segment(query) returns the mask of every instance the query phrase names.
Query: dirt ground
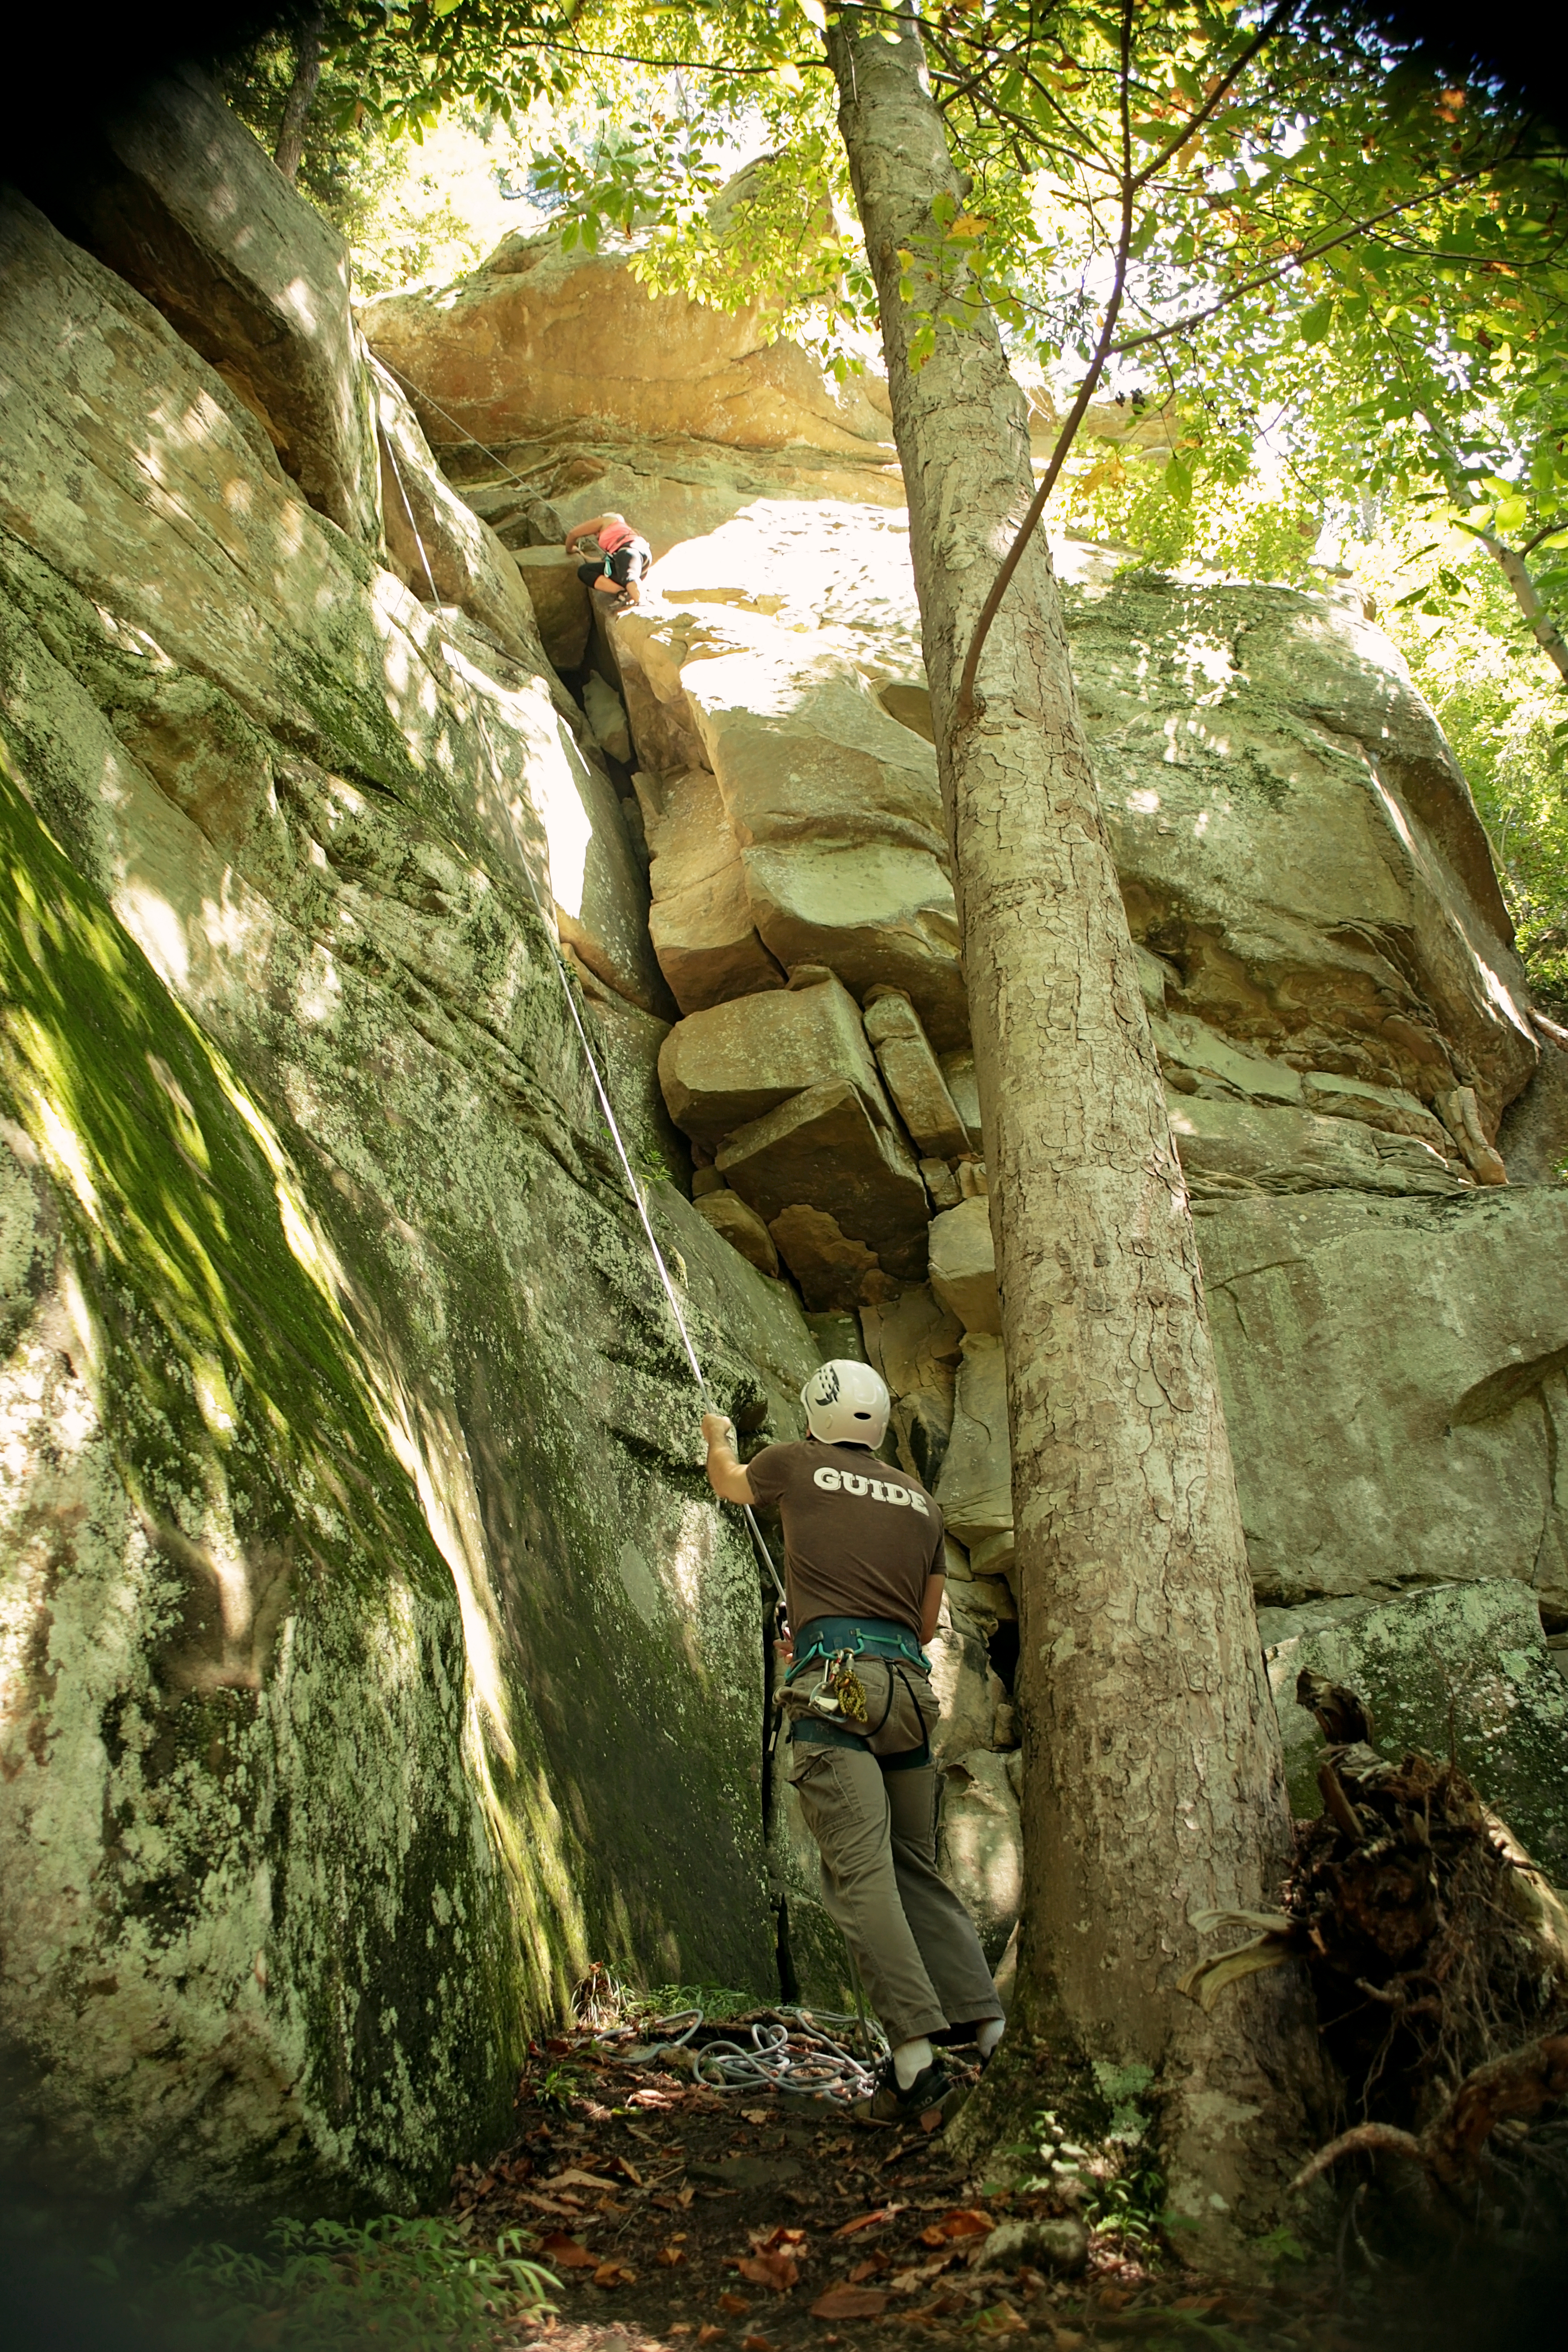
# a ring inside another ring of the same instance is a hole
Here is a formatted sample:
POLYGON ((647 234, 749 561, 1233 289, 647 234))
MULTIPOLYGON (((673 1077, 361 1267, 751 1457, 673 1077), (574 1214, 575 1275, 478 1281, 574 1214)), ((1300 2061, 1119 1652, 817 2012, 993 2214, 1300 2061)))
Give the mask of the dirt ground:
POLYGON ((561 2279, 557 2313, 533 2325, 534 2339, 555 2352, 881 2352, 912 2338, 935 2346, 997 2336, 1039 2336, 1062 2352, 1120 2339, 1338 2350, 1331 2315, 1304 2297, 1240 2297, 1163 2262, 1152 2270, 1112 2238, 1090 2237, 1077 2275, 990 2258, 992 2235, 1007 2222, 1068 2212, 1053 2192, 1022 2196, 970 2176, 944 2146, 937 2116, 901 2128, 858 2124, 844 2105, 769 2091, 711 2091, 661 2065, 607 2063, 586 2032, 555 2039, 539 2053, 519 2091, 516 2139, 488 2168, 468 2167, 454 2180, 453 2210, 492 2242, 503 2231, 527 2231, 524 2251, 561 2279))

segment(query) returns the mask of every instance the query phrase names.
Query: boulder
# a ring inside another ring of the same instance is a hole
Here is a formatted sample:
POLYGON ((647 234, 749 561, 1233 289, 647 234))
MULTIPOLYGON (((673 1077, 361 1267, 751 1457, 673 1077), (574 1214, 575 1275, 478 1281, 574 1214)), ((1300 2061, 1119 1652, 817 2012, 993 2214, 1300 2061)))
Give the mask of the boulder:
POLYGON ((863 1308, 860 1318, 867 1356, 896 1398, 941 1383, 943 1374, 950 1386, 953 1370, 962 1359, 962 1327, 957 1318, 935 1296, 930 1286, 912 1286, 886 1305, 863 1308))
POLYGON ((578 559, 566 555, 559 546, 529 548, 511 557, 533 610, 536 626, 546 656, 557 672, 574 671, 585 656, 590 630, 589 591, 578 576, 578 559))
POLYGON ((583 701, 591 730, 601 750, 626 767, 630 765, 633 756, 625 708, 614 688, 595 672, 590 672, 584 684, 583 701))
POLYGON ((944 1879, 969 1908, 988 1961, 994 1966, 1000 1959, 1019 1916, 1023 1883, 1023 1850, 1019 1803, 1012 1784, 1007 1758, 985 1748, 975 1748, 952 1761, 944 1772, 939 1842, 939 1866, 944 1879))
MULTIPOLYGON (((800 1220, 783 1230, 779 1222, 789 1211, 804 1209, 830 1221, 843 1238, 871 1252, 881 1269, 896 1278, 918 1281, 925 1275, 926 1214, 924 1189, 907 1151, 888 1127, 875 1120, 860 1090, 848 1081, 810 1087, 764 1116, 734 1129, 714 1162, 731 1188, 751 1202, 768 1223, 782 1254, 804 1284, 807 1271, 793 1253, 800 1220)), ((838 1286, 841 1296, 806 1297, 812 1307, 857 1304, 864 1286, 838 1286)))
POLYGON ((1063 2276, 1075 2276, 1086 2270, 1089 2250, 1089 2232, 1084 2222, 1073 2215, 1056 2217, 1034 2217, 1000 2222, 981 2241, 975 2259, 976 2270, 1011 2268, 1026 2264, 1063 2276))
POLYGON ((514 562, 489 530, 452 490, 439 473, 412 407, 385 370, 370 362, 382 465, 386 543, 390 561, 416 597, 462 610, 506 652, 537 674, 544 667, 544 655, 531 601, 521 584, 514 562))
POLYGON ((807 839, 795 846, 757 846, 742 850, 746 890, 758 932, 770 951, 785 966, 797 961, 826 962, 859 994, 879 984, 901 988, 914 1000, 932 1041, 945 1045, 967 1032, 968 1017, 952 888, 938 859, 922 849, 894 845, 848 845, 807 839))
POLYGON ((1337 1611, 1309 1607, 1260 1612, 1270 1681, 1279 1716, 1292 1810, 1307 1818, 1322 1811, 1315 1773, 1324 1743, 1313 1717, 1295 1704, 1296 1680, 1304 1668, 1352 1687, 1371 1708, 1373 1743, 1393 1761, 1415 1746, 1456 1760, 1548 1875, 1562 1884, 1568 1868, 1568 1688, 1552 1663, 1529 1586, 1513 1580, 1483 1578, 1469 1584, 1427 1587, 1376 1605, 1337 1611))
POLYGON ((817 361, 788 339, 767 340, 763 313, 752 307, 726 312, 678 294, 652 295, 635 276, 632 256, 563 249, 558 231, 511 236, 454 289, 380 296, 363 306, 364 329, 375 351, 462 429, 490 448, 596 418, 641 435, 680 436, 766 450, 796 446, 856 454, 889 437, 885 421, 853 383, 841 392, 817 361))
POLYGON ((693 1203, 699 1214, 736 1250, 763 1275, 776 1278, 779 1268, 778 1251, 764 1222, 737 1193, 725 1188, 708 1191, 693 1203))
POLYGON ((952 1436, 936 1492, 947 1527, 957 1539, 970 1549, 972 1570, 985 1573, 976 1561, 974 1549, 1001 1535, 1012 1538, 1013 1508, 1005 1359, 1000 1341, 988 1334, 969 1334, 963 1340, 963 1362, 957 1377, 952 1436))
POLYGON ((933 1219, 930 1230, 930 1272, 932 1293, 966 1331, 1001 1336, 1001 1314, 987 1197, 977 1194, 933 1219))
POLYGON ((61 142, 59 181, 36 193, 62 227, 153 303, 261 422, 283 467, 314 509, 372 551, 381 544, 383 517, 374 429, 352 310, 348 248, 318 210, 291 187, 205 73, 188 65, 138 87, 132 102, 109 113, 88 138, 61 142))
POLYGON ((1284 1605, 1327 1596, 1380 1598, 1399 1585, 1510 1577, 1568 1624, 1568 1518, 1559 1467, 1568 1435, 1568 1189, 1542 1188, 1400 1201, 1337 1191, 1200 1206, 1199 1245, 1251 1566, 1260 1599, 1284 1605))
POLYGON ((745 889, 743 871, 715 779, 705 769, 689 769, 662 779, 640 771, 633 775, 650 856, 650 938, 662 971, 683 1013, 692 1013, 752 993, 782 988, 785 976, 757 935, 745 889))
POLYGON ((942 1162, 969 1151, 968 1131, 952 1100, 918 1016, 907 994, 887 988, 868 992, 865 1023, 886 1085, 920 1154, 942 1162))
MULTIPOLYGON (((847 990, 829 974, 815 986, 773 989, 689 1014, 673 1027, 661 1057, 661 1076, 671 1117, 695 1140, 712 1150, 735 1131, 806 1089, 843 1082, 860 1095, 874 1122, 890 1134, 894 1123, 863 1030, 859 1010, 847 990)), ((778 1207, 792 1200, 815 1200, 816 1193, 786 1193, 778 1207)))

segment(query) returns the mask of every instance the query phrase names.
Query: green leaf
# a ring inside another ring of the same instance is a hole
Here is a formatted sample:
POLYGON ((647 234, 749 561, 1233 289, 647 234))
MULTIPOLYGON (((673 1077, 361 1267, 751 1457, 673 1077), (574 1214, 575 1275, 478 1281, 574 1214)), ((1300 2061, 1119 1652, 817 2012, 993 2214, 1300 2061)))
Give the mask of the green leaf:
POLYGON ((1299 326, 1300 340, 1310 345, 1319 342, 1326 337, 1333 322, 1334 308, 1332 298, 1325 296, 1313 305, 1300 319, 1299 326))

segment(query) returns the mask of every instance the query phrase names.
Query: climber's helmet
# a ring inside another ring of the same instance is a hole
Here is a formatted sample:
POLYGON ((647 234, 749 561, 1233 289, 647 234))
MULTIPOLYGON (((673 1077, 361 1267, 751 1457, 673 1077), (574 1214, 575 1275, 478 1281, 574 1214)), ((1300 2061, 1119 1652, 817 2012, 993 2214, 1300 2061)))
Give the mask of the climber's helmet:
POLYGON ((836 1359, 822 1365, 805 1384, 800 1393, 812 1436, 826 1444, 859 1444, 876 1449, 885 1435, 890 1407, 889 1392, 883 1380, 866 1363, 836 1359))

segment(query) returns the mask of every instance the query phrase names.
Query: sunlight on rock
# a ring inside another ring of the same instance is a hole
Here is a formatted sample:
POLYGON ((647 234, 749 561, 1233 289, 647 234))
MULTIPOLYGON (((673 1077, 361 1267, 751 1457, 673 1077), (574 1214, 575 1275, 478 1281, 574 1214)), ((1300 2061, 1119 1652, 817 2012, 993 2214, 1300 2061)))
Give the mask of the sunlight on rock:
POLYGON ((35 1107, 44 1134, 46 1152, 66 1179, 85 1213, 96 1223, 102 1223, 99 1196, 79 1138, 58 1106, 46 1097, 39 1097, 35 1107))
POLYGON ((123 885, 117 898, 117 912, 159 975, 174 990, 184 989, 190 978, 190 956, 183 922, 174 907, 150 886, 132 880, 123 885))

